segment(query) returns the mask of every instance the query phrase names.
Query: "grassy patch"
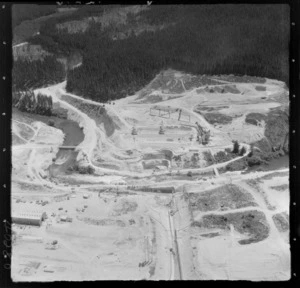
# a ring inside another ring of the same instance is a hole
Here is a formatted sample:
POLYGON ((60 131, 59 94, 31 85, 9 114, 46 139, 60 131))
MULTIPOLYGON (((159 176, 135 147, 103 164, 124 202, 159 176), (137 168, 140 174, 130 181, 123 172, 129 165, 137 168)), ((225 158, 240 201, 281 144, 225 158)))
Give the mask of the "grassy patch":
POLYGON ((264 121, 266 121, 267 117, 266 115, 259 113, 251 113, 247 114, 245 119, 245 123, 255 125, 257 126, 259 122, 264 121))
POLYGON ((214 157, 217 163, 221 163, 229 161, 237 157, 239 155, 231 152, 220 151, 215 154, 214 153, 214 157))
POLYGON ((254 243, 261 241, 267 238, 269 234, 269 226, 267 223, 266 218, 263 212, 254 210, 252 211, 232 213, 229 213, 221 215, 216 215, 212 214, 203 216, 200 221, 194 221, 192 225, 197 227, 204 228, 217 228, 229 230, 231 224, 233 225, 235 230, 242 234, 249 236, 249 238, 237 241, 242 245, 254 243))
POLYGON ((204 159, 206 162, 208 167, 209 166, 210 166, 214 164, 214 159, 210 151, 204 151, 203 154, 204 159))
POLYGON ((288 216, 286 212, 281 212, 283 213, 278 213, 273 215, 272 218, 276 226, 280 233, 281 232, 285 232, 289 230, 289 221, 288 216))
MULTIPOLYGON (((226 165, 225 169, 221 170, 224 172, 229 171, 241 171, 247 168, 248 168, 246 161, 243 159, 239 159, 239 160, 232 162, 226 165)), ((220 173, 220 170, 219 171, 220 173)))
POLYGON ((184 82, 185 88, 188 90, 192 90, 190 89, 201 87, 207 85, 214 85, 219 84, 221 83, 208 77, 203 75, 200 76, 194 76, 192 77, 188 80, 184 82))
POLYGON ((121 199, 119 203, 118 203, 114 209, 114 216, 119 216, 123 214, 128 214, 129 212, 133 212, 137 210, 138 205, 137 203, 133 201, 129 201, 125 199, 121 199))
POLYGON ((166 156, 162 153, 147 153, 143 155, 143 160, 161 159, 166 159, 166 156))
POLYGON ((257 151, 256 149, 252 156, 247 156, 241 159, 232 162, 228 164, 222 172, 231 171, 239 171, 243 170, 248 169, 248 171, 252 171, 256 169, 261 169, 257 171, 263 171, 261 170, 266 169, 270 166, 267 165, 272 165, 272 161, 283 159, 281 156, 285 156, 283 151, 270 152, 266 151, 257 151))
POLYGON ((272 147, 282 147, 284 151, 288 152, 289 150, 289 111, 287 106, 284 110, 280 109, 275 109, 271 111, 268 115, 268 117, 265 130, 265 135, 268 139, 271 144, 272 147))
POLYGON ((260 186, 258 179, 249 179, 244 181, 246 182, 246 183, 262 196, 266 205, 269 210, 275 210, 276 208, 275 206, 271 205, 268 199, 268 197, 266 193, 260 186))
POLYGON ((230 116, 219 113, 205 113, 207 114, 203 115, 206 120, 207 121, 211 124, 222 124, 224 125, 229 124, 231 123, 233 118, 230 116))
POLYGON ((23 182, 19 182, 15 184, 18 186, 19 186, 19 187, 22 192, 26 192, 31 191, 29 192, 38 191, 40 192, 42 189, 42 191, 46 189, 45 188, 38 184, 29 183, 23 182))
POLYGON ((12 145, 21 145, 26 143, 26 142, 14 133, 12 133, 12 145))
POLYGON ((278 191, 284 191, 288 189, 289 187, 289 185, 287 184, 283 184, 281 185, 275 186, 271 186, 270 188, 275 190, 278 191))
POLYGON ((198 210, 203 212, 210 211, 224 211, 232 209, 236 209, 244 207, 248 207, 252 206, 253 207, 258 206, 251 194, 246 191, 240 187, 236 185, 230 184, 207 191, 200 193, 189 193, 190 202, 192 210, 198 210))
POLYGON ((257 125, 255 120, 264 118, 266 124, 265 127, 265 138, 262 139, 254 143, 254 145, 263 151, 267 152, 271 152, 277 150, 282 150, 286 153, 290 152, 289 151, 289 110, 288 106, 283 107, 272 109, 267 115, 263 116, 258 113, 252 113, 248 114, 246 118, 246 123, 248 118, 248 122, 250 118, 251 124, 257 125), (251 114, 255 114, 253 118, 251 114))

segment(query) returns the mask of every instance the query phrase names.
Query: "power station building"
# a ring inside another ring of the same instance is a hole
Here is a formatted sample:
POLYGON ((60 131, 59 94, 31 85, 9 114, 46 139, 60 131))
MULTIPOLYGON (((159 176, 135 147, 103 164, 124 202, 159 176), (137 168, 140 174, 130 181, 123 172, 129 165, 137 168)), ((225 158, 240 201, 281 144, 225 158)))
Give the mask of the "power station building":
POLYGON ((12 211, 12 216, 11 214, 12 219, 12 223, 26 225, 41 226, 43 220, 44 221, 46 218, 46 212, 38 211, 12 211))

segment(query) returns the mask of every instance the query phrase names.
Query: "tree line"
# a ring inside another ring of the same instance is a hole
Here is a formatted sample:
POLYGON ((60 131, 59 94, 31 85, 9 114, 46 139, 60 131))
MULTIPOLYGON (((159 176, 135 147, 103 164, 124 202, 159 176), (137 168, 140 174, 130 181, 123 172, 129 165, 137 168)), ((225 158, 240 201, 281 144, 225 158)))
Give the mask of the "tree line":
POLYGON ((15 90, 22 90, 38 88, 61 82, 65 79, 65 69, 62 63, 58 62, 56 56, 51 55, 47 56, 42 60, 31 61, 24 59, 18 59, 13 62, 12 77, 12 83, 15 90))
POLYGON ((12 105, 20 110, 20 111, 25 112, 33 113, 43 115, 51 116, 52 114, 53 104, 52 97, 38 93, 36 97, 35 96, 33 92, 34 91, 26 90, 28 91, 20 92, 13 92, 12 105))
POLYGON ((124 97, 133 94, 151 81, 155 75, 162 70, 170 68, 193 74, 208 74, 213 75, 230 74, 266 77, 285 81, 288 86, 289 11, 287 6, 279 5, 167 5, 153 7, 139 14, 140 18, 135 25, 139 25, 141 21, 155 25, 165 25, 164 29, 153 31, 145 31, 137 36, 133 33, 128 38, 113 41, 111 37, 114 27, 110 27, 103 31, 99 23, 91 23, 90 28, 83 33, 69 34, 66 29, 60 30, 55 29, 55 18, 45 23, 40 34, 29 40, 34 43, 40 44, 47 50, 57 54, 69 54, 75 50, 81 53, 83 60, 83 65, 68 72, 67 91, 75 93, 94 100, 105 101, 124 97), (164 14, 166 17, 157 17, 164 14))
POLYGON ((56 5, 46 5, 26 4, 14 4, 12 7, 12 24, 13 28, 18 25, 22 22, 26 20, 30 20, 35 19, 39 17, 45 16, 56 12, 58 6, 56 5))

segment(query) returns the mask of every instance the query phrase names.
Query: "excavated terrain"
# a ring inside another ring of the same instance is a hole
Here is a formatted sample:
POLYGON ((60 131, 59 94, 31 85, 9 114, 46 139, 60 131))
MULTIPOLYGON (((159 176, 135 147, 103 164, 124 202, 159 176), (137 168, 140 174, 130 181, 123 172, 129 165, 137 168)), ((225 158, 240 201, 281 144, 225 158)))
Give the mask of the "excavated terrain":
POLYGON ((55 106, 67 111, 65 118, 53 117, 54 125, 50 126, 47 117, 13 110, 12 129, 13 136, 12 159, 12 209, 20 211, 44 211, 48 215, 40 227, 12 224, 17 237, 13 245, 12 277, 14 281, 95 280, 197 280, 227 279, 232 280, 286 280, 290 278, 289 221, 289 202, 288 169, 281 166, 277 171, 225 171, 226 166, 247 157, 252 145, 265 138, 275 146, 280 142, 285 148, 287 133, 284 113, 278 112, 287 102, 284 95, 288 92, 283 82, 254 77, 188 75, 178 71, 168 70, 159 74, 145 87, 134 95, 108 103, 100 103, 65 92, 66 82, 35 90, 35 94, 40 93, 51 96, 55 106), (245 151, 244 155, 234 154, 232 141, 238 140, 245 151), (281 118, 278 133, 272 135, 275 116, 281 118), (278 102, 278 94, 283 95, 278 102))

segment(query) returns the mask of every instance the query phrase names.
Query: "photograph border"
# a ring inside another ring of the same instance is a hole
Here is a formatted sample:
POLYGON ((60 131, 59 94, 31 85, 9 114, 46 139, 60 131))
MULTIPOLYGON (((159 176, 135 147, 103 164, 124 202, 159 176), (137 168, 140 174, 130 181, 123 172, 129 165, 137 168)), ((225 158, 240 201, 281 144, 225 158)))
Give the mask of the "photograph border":
MULTIPOLYGON (((12 282, 10 275, 11 251, 11 231, 10 227, 11 219, 10 213, 11 205, 10 193, 11 189, 11 147, 12 143, 11 134, 12 102, 12 65, 13 61, 12 56, 12 28, 11 8, 13 4, 41 4, 41 2, 0 2, 0 67, 0 125, 1 129, 0 144, 0 185, 1 189, 0 208, 0 216, 1 226, 0 230, 1 240, 0 273, 0 286, 3 287, 47 287, 50 285, 56 286, 59 284, 70 284, 66 281, 60 282, 61 281, 43 283, 37 282, 12 282)), ((300 243, 300 210, 297 208, 300 207, 300 155, 300 115, 298 107, 300 108, 299 81, 300 77, 299 70, 299 51, 300 47, 299 43, 300 35, 299 22, 300 8, 300 0, 278 1, 263 1, 162 1, 151 1, 151 5, 170 4, 272 4, 286 4, 290 6, 290 22, 289 79, 290 109, 290 143, 290 150, 289 154, 290 162, 290 227, 291 265, 291 279, 287 281, 255 282, 242 280, 238 281, 230 281, 230 285, 252 284, 257 285, 263 285, 267 284, 285 287, 288 285, 295 285, 300 279, 299 263, 300 259, 299 251, 300 243)), ((111 4, 146 4, 150 1, 126 1, 126 3, 109 1, 102 1, 100 5, 111 4)), ((68 1, 62 1, 63 5, 73 5, 77 3, 68 1)), ((99 285, 98 281, 83 281, 89 284, 99 285)), ((216 284, 228 284, 228 281, 223 281, 215 280, 216 284)), ((42 5, 48 4, 55 4, 59 2, 43 2, 42 5)), ((201 281, 200 286, 203 282, 210 284, 212 281, 201 281)), ((91 1, 78 1, 83 4, 91 1)), ((188 281, 191 283, 199 281, 188 281)), ((96 4, 101 1, 94 1, 96 4)), ((136 281, 129 281, 137 283, 136 281)))

